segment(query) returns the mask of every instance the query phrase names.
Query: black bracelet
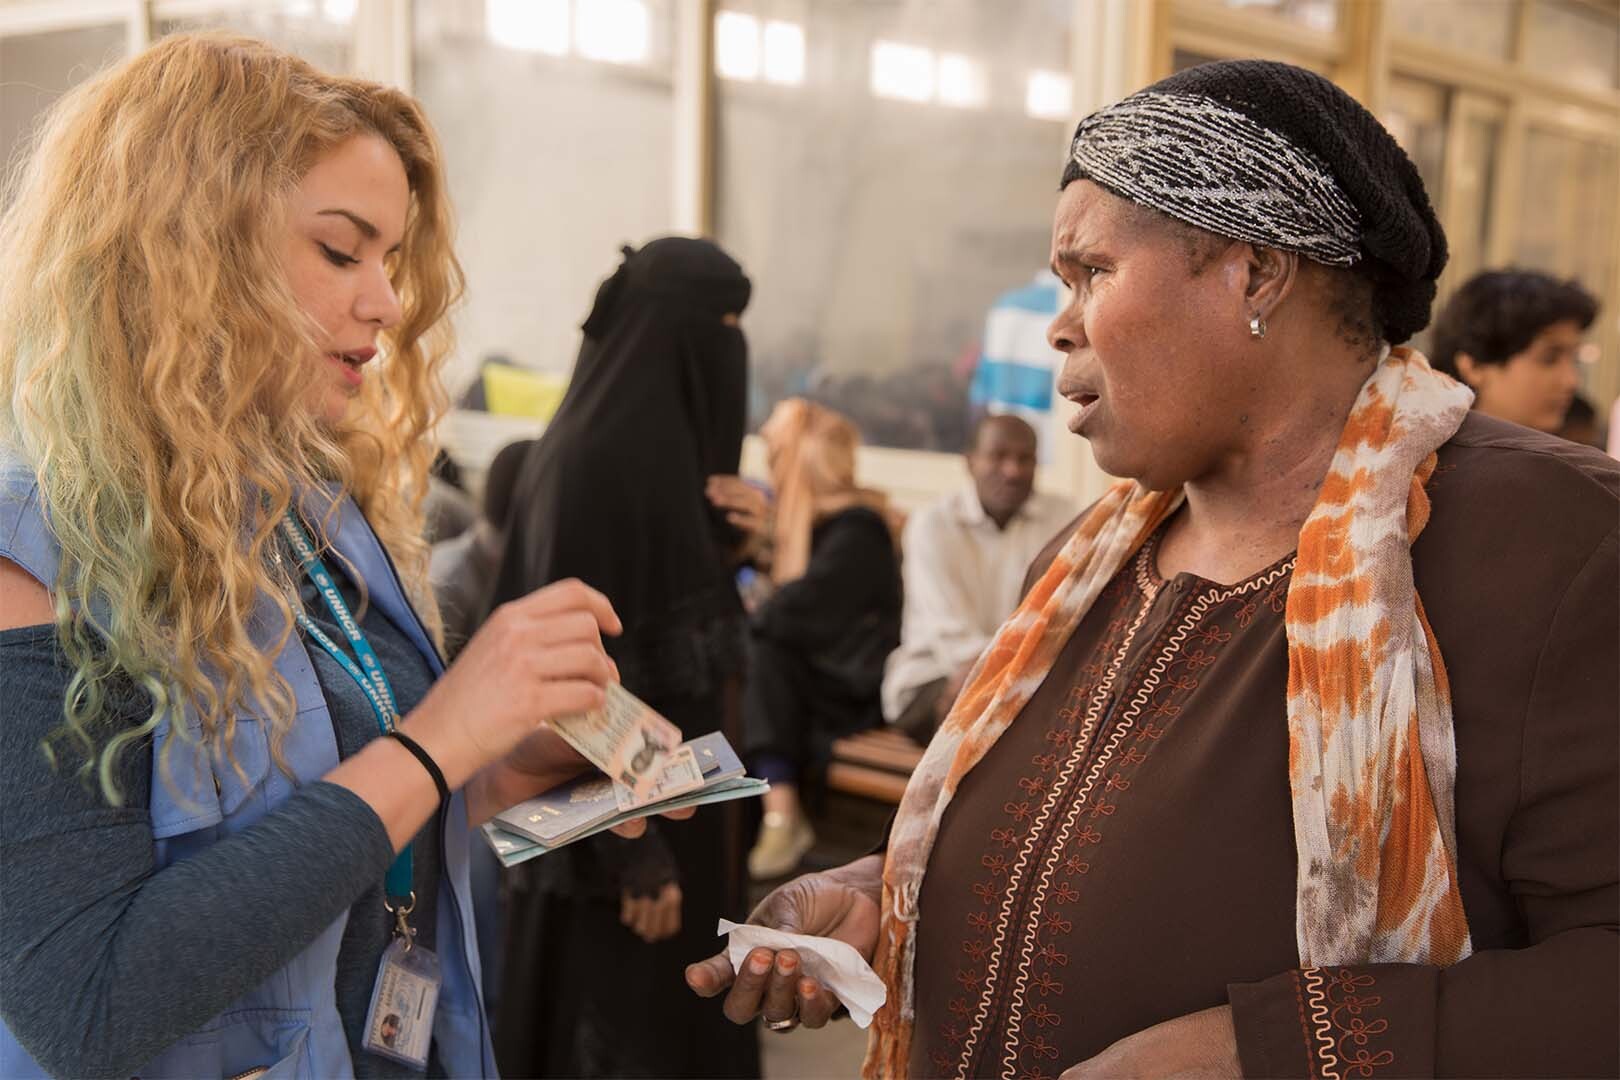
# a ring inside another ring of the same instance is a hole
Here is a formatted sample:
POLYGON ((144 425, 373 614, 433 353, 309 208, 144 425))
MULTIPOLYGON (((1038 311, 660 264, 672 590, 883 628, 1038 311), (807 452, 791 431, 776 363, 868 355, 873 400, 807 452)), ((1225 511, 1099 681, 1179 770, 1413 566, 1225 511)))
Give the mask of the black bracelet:
POLYGON ((387 737, 391 737, 407 749, 421 764, 430 775, 437 789, 441 805, 447 807, 451 798, 451 793, 444 775, 435 761, 415 740, 395 728, 387 732, 387 737))

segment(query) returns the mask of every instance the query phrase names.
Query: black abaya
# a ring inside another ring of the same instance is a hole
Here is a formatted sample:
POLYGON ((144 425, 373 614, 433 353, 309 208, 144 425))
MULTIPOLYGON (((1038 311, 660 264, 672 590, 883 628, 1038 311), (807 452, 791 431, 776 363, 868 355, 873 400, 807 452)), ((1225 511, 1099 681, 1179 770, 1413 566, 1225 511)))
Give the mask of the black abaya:
MULTIPOLYGON (((577 577, 606 594, 625 625, 623 636, 605 641, 626 686, 691 736, 722 729, 738 747, 742 739, 736 704, 743 668, 743 617, 727 549, 739 539, 705 498, 706 477, 737 472, 746 418, 746 347, 740 332, 721 319, 746 307, 750 285, 735 262, 707 241, 665 237, 632 252, 598 291, 568 394, 524 467, 514 491, 511 532, 492 601, 498 604, 560 579, 577 577)), ((653 821, 640 841, 598 836, 512 870, 506 883, 505 975, 494 1037, 501 1071, 508 1076, 759 1076, 757 1038, 752 1028, 738 1028, 684 986, 683 967, 716 951, 715 921, 746 912, 742 808, 727 803, 680 823, 653 821), (683 890, 682 928, 675 937, 650 946, 619 923, 621 891, 653 896, 671 879, 683 890)))

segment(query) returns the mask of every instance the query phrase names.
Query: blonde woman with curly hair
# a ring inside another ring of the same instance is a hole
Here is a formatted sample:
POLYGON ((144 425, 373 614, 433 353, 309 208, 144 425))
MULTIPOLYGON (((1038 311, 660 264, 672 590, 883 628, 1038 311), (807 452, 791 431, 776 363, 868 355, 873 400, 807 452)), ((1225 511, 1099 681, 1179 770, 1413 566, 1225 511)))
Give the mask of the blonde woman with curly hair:
POLYGON ((172 38, 74 91, 52 112, 0 226, 0 701, 0 1075, 330 1076, 493 1074, 466 872, 472 824, 587 767, 542 722, 596 705, 614 672, 600 639, 620 626, 605 598, 577 583, 556 584, 502 607, 447 672, 440 657, 419 509, 443 398, 438 371, 448 348, 445 314, 460 292, 439 148, 418 104, 392 88, 331 76, 254 40, 203 34, 172 38))

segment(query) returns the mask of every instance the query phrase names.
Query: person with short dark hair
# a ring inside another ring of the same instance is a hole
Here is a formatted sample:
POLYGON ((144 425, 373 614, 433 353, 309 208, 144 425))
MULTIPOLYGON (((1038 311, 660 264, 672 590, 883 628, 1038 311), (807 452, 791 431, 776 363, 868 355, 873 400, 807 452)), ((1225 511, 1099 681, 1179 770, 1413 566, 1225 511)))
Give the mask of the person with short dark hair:
POLYGON ((486 473, 481 516, 458 536, 434 544, 428 573, 444 620, 446 654, 452 658, 473 635, 481 621, 492 584, 500 562, 514 484, 527 453, 537 440, 530 439, 509 443, 497 453, 486 473))
POLYGON ((1031 560, 1075 513, 1066 500, 1034 493, 1038 443, 1036 430, 1020 416, 987 415, 976 425, 964 458, 972 483, 920 510, 909 519, 903 537, 905 596, 901 643, 889 659, 883 682, 884 718, 924 745, 951 705, 969 669, 1018 602, 1023 576, 1031 560))
POLYGON ((1578 360, 1583 335, 1595 319, 1599 306, 1596 298, 1579 284, 1525 269, 1482 272, 1468 281, 1449 300, 1435 322, 1431 366, 1464 382, 1476 392, 1474 407, 1480 412, 1542 431, 1557 433, 1579 385, 1578 360))
POLYGON ((424 523, 423 536, 430 545, 436 545, 462 535, 476 524, 479 516, 478 506, 467 492, 459 465, 442 447, 433 459, 428 476, 428 487, 423 504, 424 523))

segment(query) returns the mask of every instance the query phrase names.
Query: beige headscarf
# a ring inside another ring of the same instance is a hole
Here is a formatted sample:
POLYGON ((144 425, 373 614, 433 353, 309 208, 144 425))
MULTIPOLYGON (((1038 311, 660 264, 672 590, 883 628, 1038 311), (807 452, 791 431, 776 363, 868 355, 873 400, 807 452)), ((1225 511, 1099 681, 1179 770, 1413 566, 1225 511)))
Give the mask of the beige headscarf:
POLYGON ((789 398, 778 404, 759 432, 767 447, 776 501, 771 579, 779 585, 802 576, 809 562, 812 530, 818 521, 853 506, 867 506, 884 515, 892 530, 898 531, 897 519, 882 493, 858 487, 855 477, 859 432, 851 422, 839 413, 800 398, 789 398))

